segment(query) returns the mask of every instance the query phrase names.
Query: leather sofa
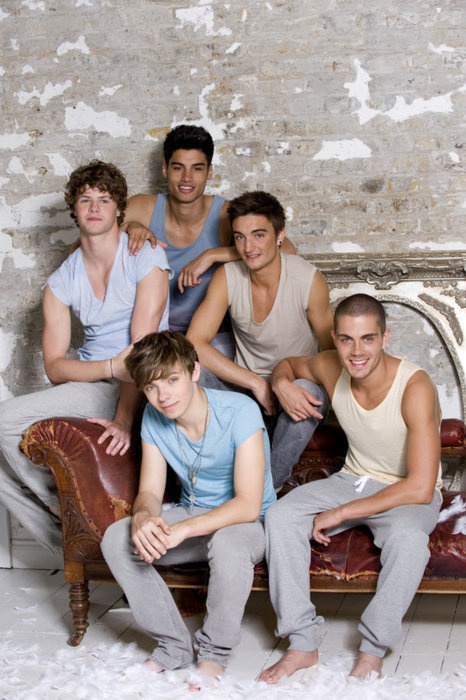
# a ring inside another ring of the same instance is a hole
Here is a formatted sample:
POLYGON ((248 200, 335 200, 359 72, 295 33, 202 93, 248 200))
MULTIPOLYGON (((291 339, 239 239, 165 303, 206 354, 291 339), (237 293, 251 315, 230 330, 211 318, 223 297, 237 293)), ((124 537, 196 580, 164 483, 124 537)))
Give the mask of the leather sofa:
MULTIPOLYGON (((100 542, 106 528, 114 521, 129 514, 137 491, 140 459, 139 438, 135 435, 132 446, 125 456, 106 456, 105 447, 96 443, 102 428, 82 419, 68 418, 52 418, 33 424, 24 435, 21 448, 34 463, 48 466, 54 476, 60 500, 63 541, 64 576, 70 587, 70 603, 74 628, 68 641, 73 646, 80 644, 88 625, 89 595, 89 581, 106 581, 113 580, 101 553, 100 542)), ((442 422, 442 460, 456 460, 453 488, 460 484, 460 490, 444 491, 442 515, 430 538, 431 557, 420 585, 419 591, 442 593, 466 593, 466 492, 461 473, 466 461, 466 427, 461 420, 449 419, 442 422)), ((335 592, 366 592, 374 590, 380 568, 379 553, 368 530, 361 527, 334 536, 328 548, 312 543, 312 561, 310 569, 310 585, 313 590, 335 592)), ((315 433, 283 489, 282 493, 311 480, 324 478, 341 467, 346 450, 346 439, 339 425, 322 424, 315 433)), ((166 583, 173 588, 199 588, 206 585, 209 573, 204 563, 195 566, 159 567, 166 583)), ((266 590, 268 585, 266 564, 256 566, 253 590, 266 590)), ((175 498, 176 484, 168 483, 166 497, 168 501, 175 498)))

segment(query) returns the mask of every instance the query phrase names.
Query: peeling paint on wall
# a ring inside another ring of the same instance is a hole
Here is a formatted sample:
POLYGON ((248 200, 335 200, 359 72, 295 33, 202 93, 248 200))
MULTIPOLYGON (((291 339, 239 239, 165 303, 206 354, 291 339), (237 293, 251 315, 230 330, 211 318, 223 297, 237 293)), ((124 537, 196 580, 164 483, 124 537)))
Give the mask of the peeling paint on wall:
POLYGON ((34 256, 25 254, 20 250, 13 248, 11 236, 4 233, 0 232, 0 274, 2 271, 4 262, 7 257, 12 259, 15 269, 21 270, 22 269, 29 269, 33 268, 35 264, 35 260, 34 256))
POLYGON ((77 50, 84 54, 90 54, 90 50, 86 43, 84 35, 80 35, 77 41, 73 43, 71 42, 64 42, 57 47, 57 55, 60 56, 64 55, 70 51, 77 50))
POLYGON ((43 92, 39 92, 38 88, 34 88, 31 92, 19 91, 16 94, 20 105, 24 105, 31 99, 38 98, 41 106, 45 106, 50 100, 63 95, 64 92, 72 87, 72 82, 69 80, 62 84, 53 84, 49 82, 45 85, 43 92))
POLYGON ((348 90, 349 97, 355 98, 360 104, 360 108, 353 113, 358 115, 360 125, 364 124, 378 116, 388 117, 396 123, 401 122, 426 113, 450 113, 453 109, 451 97, 456 93, 466 92, 466 84, 452 91, 426 99, 422 97, 416 98, 409 102, 402 96, 397 95, 394 107, 386 111, 374 109, 369 106, 371 99, 369 88, 370 75, 363 69, 360 60, 355 60, 356 72, 356 81, 345 83, 344 87, 348 90))
POLYGON ((74 107, 67 107, 65 111, 65 126, 68 131, 78 133, 94 127, 96 131, 107 133, 114 138, 121 137, 127 137, 131 135, 131 126, 129 120, 125 117, 121 117, 114 112, 108 111, 97 112, 91 107, 81 101, 74 107))
POLYGON ((351 139, 346 139, 338 141, 323 141, 322 147, 318 153, 314 155, 313 160, 331 160, 329 159, 345 160, 355 158, 370 158, 371 154, 371 149, 358 138, 351 139))
POLYGON ((8 133, 4 134, 0 134, 0 149, 7 150, 14 150, 23 146, 27 144, 30 140, 29 134, 25 133, 8 133))
POLYGON ((180 25, 177 26, 177 29, 181 29, 188 25, 192 25, 196 32, 204 28, 207 36, 231 36, 232 30, 226 27, 222 27, 217 31, 214 30, 215 18, 212 6, 202 4, 197 7, 192 7, 185 9, 177 9, 175 12, 176 19, 180 20, 180 25))

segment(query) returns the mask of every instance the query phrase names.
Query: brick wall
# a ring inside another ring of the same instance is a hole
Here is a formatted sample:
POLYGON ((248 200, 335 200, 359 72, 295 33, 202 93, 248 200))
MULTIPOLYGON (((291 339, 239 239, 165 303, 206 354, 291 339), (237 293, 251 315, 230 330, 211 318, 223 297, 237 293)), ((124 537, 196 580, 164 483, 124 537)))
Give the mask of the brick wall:
MULTIPOLYGON (((247 189, 263 188, 274 192, 288 210, 288 233, 301 253, 398 252, 466 249, 463 221, 466 207, 466 182, 464 172, 466 90, 465 55, 466 10, 463 0, 374 0, 370 3, 353 0, 279 0, 240 2, 118 0, 4 0, 0 7, 2 108, 0 135, 0 273, 0 399, 41 387, 44 381, 40 348, 42 283, 63 258, 76 232, 63 204, 63 185, 73 167, 96 156, 116 163, 125 171, 132 193, 160 188, 160 145, 168 128, 180 122, 200 123, 212 132, 217 146, 211 190, 232 197, 247 189)), ((445 400, 455 392, 454 372, 441 378, 445 400)), ((398 329, 410 333, 412 319, 398 319, 398 329)), ((434 354, 427 341, 425 361, 434 354)), ((449 363, 436 360, 442 371, 449 363)))

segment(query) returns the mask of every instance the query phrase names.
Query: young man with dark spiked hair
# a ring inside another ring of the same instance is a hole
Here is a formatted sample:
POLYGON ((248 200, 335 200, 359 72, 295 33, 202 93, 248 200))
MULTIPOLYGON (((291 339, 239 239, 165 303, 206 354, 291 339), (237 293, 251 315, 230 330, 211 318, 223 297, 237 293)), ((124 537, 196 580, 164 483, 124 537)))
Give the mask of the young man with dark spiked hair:
MULTIPOLYGON (((144 240, 149 239, 153 245, 159 243, 165 247, 168 260, 175 274, 170 284, 170 329, 185 333, 193 315, 204 298, 208 284, 219 264, 239 259, 239 255, 232 241, 232 234, 227 212, 228 202, 220 195, 205 194, 207 184, 213 173, 212 159, 214 152, 214 143, 210 133, 200 126, 189 124, 182 124, 175 127, 167 134, 163 146, 164 160, 161 171, 167 183, 167 194, 137 194, 129 199, 125 217, 124 227, 130 235, 130 250, 135 253, 144 240)), ((213 344, 229 357, 233 357, 234 349, 228 318, 224 318, 219 327, 213 344)), ((283 251, 291 253, 296 252, 293 244, 285 238, 283 251)))

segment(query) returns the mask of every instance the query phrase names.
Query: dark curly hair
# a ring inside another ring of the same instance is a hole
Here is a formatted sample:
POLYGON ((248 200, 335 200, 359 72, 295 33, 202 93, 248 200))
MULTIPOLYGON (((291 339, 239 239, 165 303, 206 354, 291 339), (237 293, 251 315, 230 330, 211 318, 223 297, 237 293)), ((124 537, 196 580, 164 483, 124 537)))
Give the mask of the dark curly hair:
POLYGON ((119 225, 124 221, 124 214, 127 204, 128 190, 125 175, 113 164, 104 162, 99 160, 92 160, 89 164, 78 167, 72 173, 67 183, 65 190, 65 200, 70 212, 71 217, 76 221, 76 217, 74 210, 77 197, 81 194, 86 187, 96 188, 103 192, 108 192, 112 198, 116 203, 120 213, 117 219, 119 225))

